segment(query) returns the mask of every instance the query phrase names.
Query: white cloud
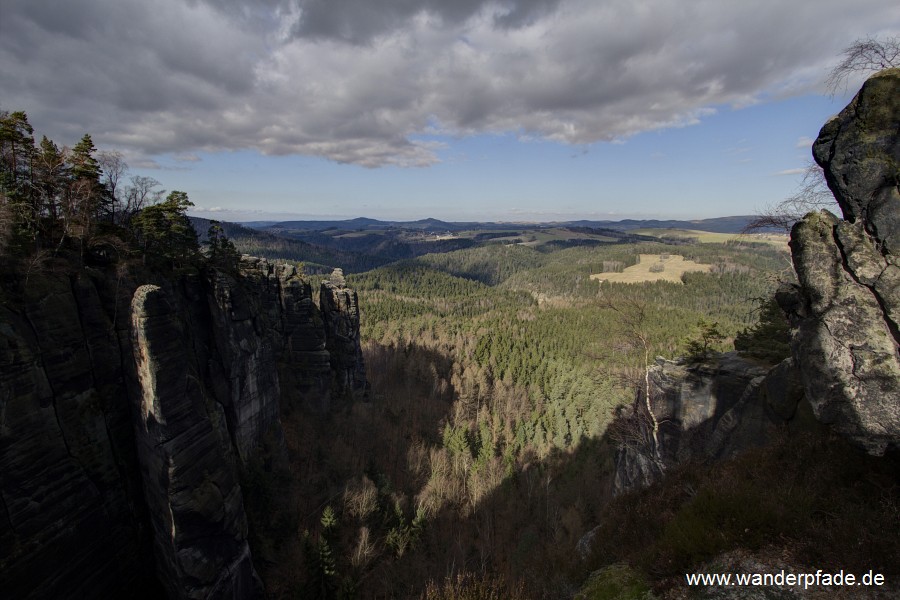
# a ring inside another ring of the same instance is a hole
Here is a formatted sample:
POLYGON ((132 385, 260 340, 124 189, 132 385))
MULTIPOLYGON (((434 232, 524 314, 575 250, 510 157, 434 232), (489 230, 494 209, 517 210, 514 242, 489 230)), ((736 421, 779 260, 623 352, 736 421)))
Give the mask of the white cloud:
POLYGON ((805 168, 790 168, 792 169, 787 169, 776 172, 775 175, 782 176, 791 176, 796 175, 803 174, 808 170, 805 168))
POLYGON ((522 139, 544 139, 578 145, 625 139, 637 132, 696 124, 719 105, 740 106, 817 89, 834 57, 855 38, 900 23, 900 6, 889 0, 760 1, 753 4, 658 0, 611 1, 579 0, 423 0, 267 0, 249 8, 241 2, 122 1, 81 0, 50 6, 30 0, 7 0, 0 23, 0 87, 4 109, 26 109, 36 127, 61 143, 71 143, 88 130, 99 146, 125 149, 135 156, 173 155, 178 162, 192 162, 198 153, 251 148, 267 154, 304 154, 366 166, 427 166, 440 161, 441 145, 416 139, 418 134, 514 133, 522 139))

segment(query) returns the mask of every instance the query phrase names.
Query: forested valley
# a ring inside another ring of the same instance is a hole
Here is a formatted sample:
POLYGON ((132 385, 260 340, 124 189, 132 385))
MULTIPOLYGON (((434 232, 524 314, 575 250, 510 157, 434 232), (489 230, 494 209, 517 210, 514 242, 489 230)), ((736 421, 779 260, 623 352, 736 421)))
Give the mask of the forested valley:
POLYGON ((294 414, 286 421, 294 464, 279 486, 260 491, 261 514, 280 513, 301 538, 277 541, 286 524, 279 522, 261 534, 274 590, 287 597, 313 583, 327 597, 406 597, 425 592, 428 598, 541 598, 572 594, 585 574, 574 549, 583 535, 603 520, 610 500, 616 448, 625 432, 616 430, 616 416, 631 409, 649 358, 697 356, 698 340, 707 340, 702 352, 733 350, 736 338, 750 351, 781 342, 780 354, 759 359, 772 364, 787 356, 786 322, 770 313, 760 340, 760 317, 790 263, 785 246, 741 242, 668 246, 661 243, 609 244, 588 247, 530 246, 497 243, 398 262, 346 277, 359 294, 371 399, 322 417, 294 414), (672 251, 711 268, 709 272, 685 273, 680 282, 607 283, 590 276, 620 271, 636 263, 641 255, 666 255, 672 251), (284 560, 285 543, 296 560, 284 560))
POLYGON ((618 237, 574 231, 572 239, 553 239, 544 231, 504 239, 498 234, 439 244, 428 254, 403 250, 405 258, 391 261, 382 244, 378 254, 337 249, 212 221, 198 237, 186 215, 191 203, 184 192, 162 193, 156 181, 133 176, 125 186, 126 167, 115 153, 98 155, 88 135, 69 151, 46 139, 36 146, 25 113, 3 113, 0 219, 4 304, 20 302, 31 278, 43 273, 116 272, 127 264, 155 276, 239 276, 241 254, 262 250, 307 271, 308 281, 341 278, 359 294, 361 336, 369 388, 366 398, 340 402, 325 413, 307 410, 299 399, 280 406, 287 454, 275 442, 240 471, 254 562, 269 598, 423 598, 427 600, 573 598, 591 571, 616 565, 635 595, 677 587, 685 572, 727 551, 758 550, 775 539, 792 558, 826 567, 862 567, 897 550, 886 524, 897 521, 896 491, 872 492, 878 467, 840 440, 788 438, 731 462, 687 466, 650 490, 612 496, 616 452, 635 432, 627 426, 640 411, 646 373, 659 357, 698 365, 735 348, 764 367, 788 357, 788 324, 772 300, 777 286, 794 278, 785 241, 757 241, 750 236, 704 243, 700 238, 652 241, 652 236, 618 237), (665 274, 678 256, 698 266, 669 280, 604 281, 649 260, 647 274, 665 274), (869 545, 838 557, 827 552, 848 530, 866 538, 869 545), (599 528, 598 541, 584 553, 576 549, 586 533, 599 528), (802 467, 825 456, 831 470, 802 467), (879 493, 880 502, 862 504, 860 495, 879 493), (337 263, 346 273, 322 273, 337 263))

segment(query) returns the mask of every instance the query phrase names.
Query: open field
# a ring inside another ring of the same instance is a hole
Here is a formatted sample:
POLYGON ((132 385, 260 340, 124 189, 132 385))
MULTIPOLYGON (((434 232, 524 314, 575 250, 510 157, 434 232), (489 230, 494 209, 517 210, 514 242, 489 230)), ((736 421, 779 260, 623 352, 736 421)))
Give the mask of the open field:
POLYGON ((711 243, 748 242, 765 243, 776 246, 787 247, 788 235, 776 233, 753 233, 747 234, 725 233, 718 233, 696 230, 660 228, 643 228, 629 231, 632 233, 655 237, 674 239, 693 239, 700 243, 711 243))
POLYGON ((665 254, 640 254, 640 263, 626 268, 620 273, 602 273, 590 275, 591 279, 613 282, 628 283, 636 283, 663 280, 681 283, 681 275, 686 272, 695 271, 711 271, 712 265, 701 264, 686 260, 681 255, 665 254))

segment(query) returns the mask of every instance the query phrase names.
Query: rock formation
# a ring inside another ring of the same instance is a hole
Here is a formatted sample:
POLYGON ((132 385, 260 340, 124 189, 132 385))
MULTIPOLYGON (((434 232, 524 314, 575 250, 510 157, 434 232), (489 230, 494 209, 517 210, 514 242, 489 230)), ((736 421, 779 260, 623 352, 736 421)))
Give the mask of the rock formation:
POLYGON ((783 287, 779 292, 779 303, 789 314, 794 328, 792 352, 802 376, 804 387, 817 417, 837 429, 872 454, 882 455, 888 447, 900 444, 900 261, 900 69, 889 69, 871 77, 848 106, 824 125, 812 150, 843 213, 844 221, 825 211, 809 214, 794 226, 791 238, 792 256, 800 285, 783 287))
POLYGON ((184 342, 189 339, 178 315, 162 289, 152 284, 137 288, 132 304, 133 329, 136 369, 140 392, 134 400, 136 411, 136 441, 144 484, 144 493, 154 531, 154 545, 157 570, 170 598, 249 598, 260 595, 247 543, 247 524, 223 407, 206 395, 197 366, 184 342))
POLYGON ((331 279, 322 283, 320 291, 320 303, 325 322, 325 326, 327 333, 327 347, 331 361, 331 369, 334 374, 336 388, 346 397, 366 397, 368 385, 366 379, 359 334, 360 318, 357 293, 345 285, 342 272, 337 268, 331 279))
POLYGON ((0 307, 0 504, 0 588, 6 598, 95 597, 105 591, 128 589, 158 591, 151 563, 140 560, 149 552, 148 520, 140 498, 140 483, 136 462, 129 406, 122 391, 121 357, 113 324, 101 302, 93 281, 86 275, 75 278, 53 275, 33 279, 18 311, 11 310, 6 296, 0 307))
MULTIPOLYGON (((770 369, 733 352, 715 356, 699 365, 660 359, 650 369, 651 396, 655 415, 659 423, 659 458, 655 459, 644 439, 636 439, 636 444, 624 439, 617 453, 613 492, 618 494, 630 489, 647 486, 662 477, 667 469, 677 464, 695 461, 726 459, 748 448, 766 445, 778 429, 788 426, 809 427, 812 420, 809 409, 803 401, 803 391, 791 358, 770 369)), ((638 438, 644 437, 637 426, 632 429, 638 438)))
POLYGON ((238 473, 262 450, 284 452, 280 413, 285 405, 327 410, 333 397, 345 398, 366 387, 358 340, 359 313, 352 290, 342 290, 344 301, 329 298, 321 311, 314 302, 310 287, 291 266, 244 258, 241 278, 218 272, 169 278, 137 269, 106 273, 84 268, 75 274, 33 276, 21 290, 0 290, 4 300, 0 312, 0 482, 0 589, 16 598, 95 597, 250 598, 261 594, 261 585, 253 570, 238 473))

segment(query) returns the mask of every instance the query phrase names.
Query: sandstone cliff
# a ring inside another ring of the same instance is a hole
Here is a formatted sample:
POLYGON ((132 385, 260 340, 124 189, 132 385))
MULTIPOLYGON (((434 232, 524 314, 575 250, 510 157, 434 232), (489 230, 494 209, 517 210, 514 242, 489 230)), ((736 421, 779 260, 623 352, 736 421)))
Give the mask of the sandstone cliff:
POLYGON ((655 415, 659 423, 659 457, 654 457, 646 432, 647 421, 641 422, 640 414, 631 416, 632 428, 622 437, 617 453, 613 493, 618 494, 627 490, 646 486, 660 479, 670 467, 687 462, 727 459, 746 449, 767 445, 779 431, 788 428, 814 428, 814 421, 792 360, 788 359, 770 369, 733 352, 714 356, 700 365, 659 359, 650 369, 651 396, 655 415))
POLYGON ((129 270, 112 273, 91 270, 38 276, 0 291, 0 504, 0 589, 16 598, 119 597, 159 597, 164 593, 172 598, 244 598, 260 595, 261 586, 252 566, 239 472, 263 446, 284 451, 279 412, 285 403, 325 410, 334 398, 347 398, 366 387, 358 340, 358 310, 355 301, 314 304, 309 284, 292 267, 245 258, 239 279, 219 272, 173 278, 129 270))
POLYGON ((883 454, 887 448, 900 445, 900 264, 897 257, 900 250, 900 69, 889 69, 871 77, 852 101, 839 115, 825 123, 812 150, 843 213, 843 221, 825 211, 807 215, 792 231, 791 248, 799 285, 781 288, 778 302, 790 315, 794 329, 792 349, 806 392, 816 415, 874 455, 883 454))

